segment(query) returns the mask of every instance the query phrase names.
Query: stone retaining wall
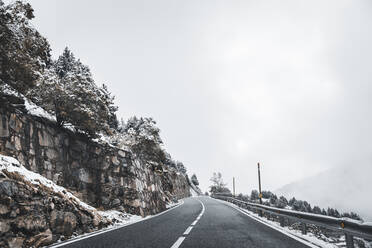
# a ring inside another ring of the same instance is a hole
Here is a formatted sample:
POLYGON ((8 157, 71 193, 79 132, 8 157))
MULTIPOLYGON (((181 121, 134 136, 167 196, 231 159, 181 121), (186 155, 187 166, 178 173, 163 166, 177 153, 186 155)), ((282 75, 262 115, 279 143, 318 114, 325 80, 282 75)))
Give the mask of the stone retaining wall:
POLYGON ((133 214, 139 214, 143 216, 163 211, 167 202, 172 198, 181 198, 189 196, 189 185, 185 176, 180 174, 173 170, 169 170, 161 172, 152 170, 148 164, 135 158, 131 152, 93 142, 85 137, 77 135, 71 131, 59 127, 54 123, 44 119, 26 114, 20 109, 0 106, 0 154, 15 157, 28 169, 38 173, 60 185, 65 187, 74 192, 77 197, 97 208, 109 209, 114 208, 126 211, 133 214))

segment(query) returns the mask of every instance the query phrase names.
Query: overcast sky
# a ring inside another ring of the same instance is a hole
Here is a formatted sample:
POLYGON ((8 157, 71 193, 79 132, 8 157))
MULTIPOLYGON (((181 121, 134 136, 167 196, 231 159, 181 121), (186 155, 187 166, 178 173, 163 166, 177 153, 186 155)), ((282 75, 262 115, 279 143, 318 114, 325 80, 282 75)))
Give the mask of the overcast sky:
POLYGON ((232 176, 236 177, 238 192, 248 192, 257 186, 256 162, 262 162, 263 189, 274 190, 286 184, 337 166, 371 163, 372 135, 371 97, 372 51, 372 1, 328 1, 259 1, 201 1, 197 0, 177 1, 120 1, 30 0, 35 10, 34 26, 49 40, 56 58, 67 45, 85 64, 89 65, 98 84, 105 83, 117 97, 116 103, 120 107, 118 115, 126 119, 133 115, 154 117, 157 122, 167 149, 175 159, 183 161, 190 174, 196 173, 204 191, 210 184, 209 180, 213 172, 220 172, 231 187, 232 176))

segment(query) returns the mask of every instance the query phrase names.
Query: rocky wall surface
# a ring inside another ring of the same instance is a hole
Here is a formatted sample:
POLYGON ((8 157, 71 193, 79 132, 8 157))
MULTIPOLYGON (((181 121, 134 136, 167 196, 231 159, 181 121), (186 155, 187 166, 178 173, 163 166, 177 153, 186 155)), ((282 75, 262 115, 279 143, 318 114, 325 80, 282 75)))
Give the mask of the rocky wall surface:
POLYGON ((76 201, 66 198, 63 193, 56 192, 42 184, 38 185, 32 184, 16 173, 4 171, 0 173, 0 247, 39 247, 51 244, 60 239, 70 238, 72 234, 78 235, 87 232, 91 232, 99 228, 106 226, 110 223, 95 212, 87 209, 80 205, 76 201))
POLYGON ((28 169, 38 173, 60 185, 74 192, 77 197, 97 208, 109 209, 114 208, 134 214, 146 215, 157 213, 165 209, 166 203, 172 199, 177 199, 189 196, 189 185, 185 176, 173 170, 155 171, 147 162, 136 159, 131 152, 122 150, 111 146, 97 143, 66 129, 58 127, 55 123, 45 119, 29 115, 20 109, 2 105, 0 109, 0 154, 11 156, 17 159, 28 169))

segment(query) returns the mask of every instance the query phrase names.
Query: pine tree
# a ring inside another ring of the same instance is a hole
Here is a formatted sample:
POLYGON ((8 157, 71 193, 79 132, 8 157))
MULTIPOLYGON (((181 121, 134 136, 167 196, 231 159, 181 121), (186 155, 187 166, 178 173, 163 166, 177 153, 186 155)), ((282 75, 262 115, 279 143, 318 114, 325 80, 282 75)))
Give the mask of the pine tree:
POLYGON ((322 214, 322 211, 319 206, 314 206, 312 211, 314 212, 312 213, 318 214, 322 214))
POLYGON ((89 68, 81 63, 80 60, 76 60, 72 52, 66 47, 63 53, 53 65, 53 67, 45 71, 42 75, 42 77, 38 82, 37 88, 32 90, 29 95, 40 105, 45 109, 55 114, 57 122, 61 126, 66 123, 70 123, 80 130, 93 137, 97 133, 103 131, 109 134, 109 121, 113 119, 113 113, 117 110, 113 105, 112 98, 108 92, 107 87, 103 90, 95 84, 89 68))
POLYGON ((192 183, 197 186, 199 185, 199 182, 196 175, 194 173, 191 178, 192 183))
POLYGON ((330 216, 335 217, 335 212, 333 208, 329 208, 329 206, 327 210, 327 215, 330 216))
POLYGON ((259 199, 259 194, 257 190, 252 190, 251 192, 250 199, 254 201, 259 199))
POLYGON ((271 205, 275 205, 278 199, 276 195, 275 194, 271 194, 270 199, 270 203, 271 205))
POLYGON ((179 171, 184 174, 188 173, 187 172, 187 169, 186 168, 182 162, 177 161, 176 164, 176 166, 178 170, 179 171))
POLYGON ((335 209, 334 213, 334 217, 338 218, 342 217, 341 216, 337 209, 335 209))
POLYGON ((263 190, 262 193, 262 197, 266 199, 270 199, 272 197, 273 193, 272 192, 263 190))
POLYGON ((353 212, 350 212, 350 218, 357 220, 363 221, 363 219, 357 214, 353 212))
POLYGON ((293 210, 304 212, 307 212, 307 209, 304 203, 304 201, 300 200, 299 200, 295 202, 294 203, 292 207, 293 210))
POLYGON ((312 208, 310 204, 306 201, 304 201, 305 211, 311 213, 312 212, 312 208))
POLYGON ((280 196, 280 198, 276 201, 275 206, 279 208, 284 208, 288 205, 288 201, 287 200, 284 196, 280 196))
MULTIPOLYGON (((163 144, 162 140, 160 136, 160 129, 156 125, 155 119, 149 118, 138 118, 135 116, 129 118, 127 122, 120 132, 123 134, 123 138, 122 142, 126 145, 141 159, 154 162, 160 165, 164 165, 171 160, 167 158, 167 154, 162 146, 163 144)), ((177 163, 175 167, 179 170, 181 169, 184 171, 186 170, 182 164, 183 168, 178 168, 182 165, 177 163)))
POLYGON ((30 20, 34 18, 33 10, 30 4, 19 1, 6 5, 0 0, 0 82, 10 85, 11 87, 24 94, 31 88, 34 87, 44 69, 48 67, 51 63, 50 48, 48 41, 43 37, 30 25, 30 20))
POLYGON ((54 65, 55 70, 59 78, 62 79, 70 72, 74 71, 76 69, 75 67, 76 61, 75 57, 68 47, 65 47, 65 48, 62 54, 57 60, 54 65))
POLYGON ((292 197, 289 202, 289 204, 288 202, 289 206, 293 206, 297 200, 296 199, 295 197, 292 197))
POLYGON ((101 96, 102 99, 104 103, 108 108, 109 113, 108 122, 109 127, 115 130, 118 130, 119 123, 117 118, 116 113, 118 109, 118 107, 114 105, 114 102, 115 96, 112 95, 105 84, 104 83, 100 89, 102 95, 101 96))

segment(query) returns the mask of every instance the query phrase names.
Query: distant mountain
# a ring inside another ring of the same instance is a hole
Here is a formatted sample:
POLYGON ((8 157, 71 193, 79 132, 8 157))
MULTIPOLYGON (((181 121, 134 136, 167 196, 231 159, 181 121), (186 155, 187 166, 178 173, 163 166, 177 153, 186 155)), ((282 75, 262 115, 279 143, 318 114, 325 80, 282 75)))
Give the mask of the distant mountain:
POLYGON ((334 168, 314 176, 309 177, 303 180, 288 184, 277 190, 275 192, 278 196, 282 195, 288 198, 294 197, 300 200, 306 200, 313 205, 317 205, 323 208, 332 207, 344 212, 348 212, 352 211, 358 213, 366 221, 372 221, 372 166, 359 166, 334 168))

